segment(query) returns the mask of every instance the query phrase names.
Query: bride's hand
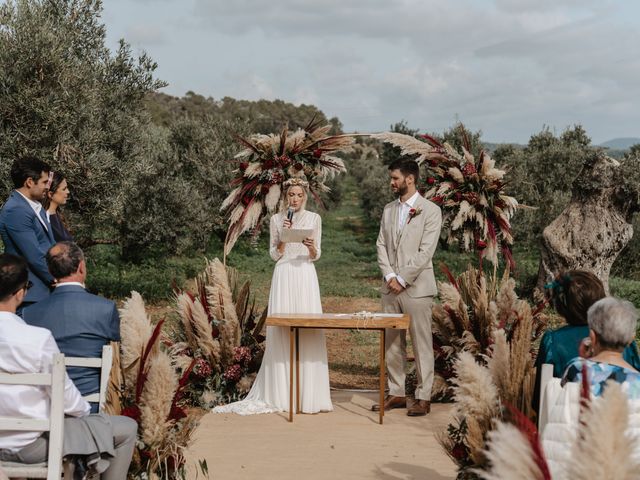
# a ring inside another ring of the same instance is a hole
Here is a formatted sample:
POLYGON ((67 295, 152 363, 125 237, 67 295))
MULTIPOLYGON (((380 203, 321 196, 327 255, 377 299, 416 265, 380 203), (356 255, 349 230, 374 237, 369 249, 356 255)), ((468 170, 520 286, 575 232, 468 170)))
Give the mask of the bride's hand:
POLYGON ((308 237, 304 239, 302 243, 308 248, 311 258, 315 258, 317 254, 317 252, 314 239, 310 237, 308 237))
POLYGON ((291 228, 292 224, 291 220, 287 219, 285 219, 283 223, 283 227, 286 228, 291 228))

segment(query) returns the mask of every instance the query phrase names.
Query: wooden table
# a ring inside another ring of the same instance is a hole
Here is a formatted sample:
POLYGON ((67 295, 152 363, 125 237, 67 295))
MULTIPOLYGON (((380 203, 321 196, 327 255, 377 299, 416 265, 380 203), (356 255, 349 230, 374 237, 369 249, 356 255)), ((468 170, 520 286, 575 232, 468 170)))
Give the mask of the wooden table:
POLYGON ((383 423, 384 410, 385 372, 385 329, 390 328, 408 330, 411 317, 407 314, 380 314, 365 318, 351 314, 273 314, 266 319, 266 326, 288 327, 290 331, 290 375, 289 422, 293 421, 294 352, 295 356, 296 413, 300 413, 299 358, 299 328, 376 330, 380 331, 380 354, 379 358, 380 366, 380 401, 379 424, 383 423))

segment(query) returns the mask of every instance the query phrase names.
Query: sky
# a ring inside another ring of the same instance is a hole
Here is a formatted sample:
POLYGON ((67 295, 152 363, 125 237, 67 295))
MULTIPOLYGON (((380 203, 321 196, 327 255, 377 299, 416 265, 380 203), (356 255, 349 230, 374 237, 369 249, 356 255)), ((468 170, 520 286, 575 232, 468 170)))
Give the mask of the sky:
POLYGON ((198 0, 104 0, 103 20, 107 28, 108 47, 115 48, 121 37, 137 52, 145 51, 158 63, 157 76, 170 84, 161 91, 179 97, 190 91, 216 99, 228 96, 240 99, 280 99, 297 104, 316 104, 328 117, 338 116, 346 131, 379 132, 402 120, 422 132, 440 132, 460 121, 473 130, 482 130, 484 141, 525 143, 546 125, 557 133, 574 124, 582 124, 595 144, 617 137, 640 137, 640 2, 636 0, 198 0))

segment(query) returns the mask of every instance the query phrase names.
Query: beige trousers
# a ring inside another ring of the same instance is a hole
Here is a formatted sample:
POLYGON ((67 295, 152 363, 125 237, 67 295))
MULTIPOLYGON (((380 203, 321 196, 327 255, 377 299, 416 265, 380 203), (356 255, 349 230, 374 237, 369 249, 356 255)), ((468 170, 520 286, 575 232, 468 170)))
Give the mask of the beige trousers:
MULTIPOLYGON (((434 359, 432 335, 432 319, 431 312, 433 297, 424 297, 414 298, 407 295, 406 290, 398 295, 392 294, 382 294, 382 301, 384 313, 405 313, 411 316, 409 332, 411 336, 415 360, 417 383, 415 398, 422 400, 430 400, 434 376, 434 359)), ((389 394, 395 396, 405 396, 406 344, 406 330, 394 329, 387 329, 385 346, 386 352, 386 364, 388 375, 389 394)))

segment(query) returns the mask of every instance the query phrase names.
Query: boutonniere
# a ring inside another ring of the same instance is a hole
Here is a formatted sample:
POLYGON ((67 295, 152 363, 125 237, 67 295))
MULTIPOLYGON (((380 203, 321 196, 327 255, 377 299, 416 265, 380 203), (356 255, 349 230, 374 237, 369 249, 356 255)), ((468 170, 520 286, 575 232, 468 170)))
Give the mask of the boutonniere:
POLYGON ((409 224, 412 219, 422 213, 422 209, 420 208, 411 208, 409 211, 407 224, 409 224))

